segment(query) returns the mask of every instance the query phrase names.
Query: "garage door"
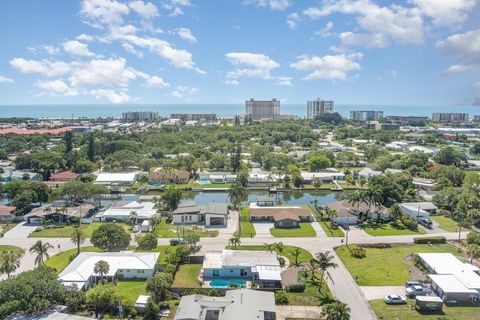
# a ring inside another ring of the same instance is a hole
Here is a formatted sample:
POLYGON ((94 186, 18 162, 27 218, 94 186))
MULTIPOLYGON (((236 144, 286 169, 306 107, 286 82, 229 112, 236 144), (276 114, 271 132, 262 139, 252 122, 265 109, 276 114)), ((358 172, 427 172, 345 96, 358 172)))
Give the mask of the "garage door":
POLYGON ((226 224, 224 222, 224 218, 222 217, 211 217, 210 220, 210 225, 213 226, 218 225, 222 225, 226 224))

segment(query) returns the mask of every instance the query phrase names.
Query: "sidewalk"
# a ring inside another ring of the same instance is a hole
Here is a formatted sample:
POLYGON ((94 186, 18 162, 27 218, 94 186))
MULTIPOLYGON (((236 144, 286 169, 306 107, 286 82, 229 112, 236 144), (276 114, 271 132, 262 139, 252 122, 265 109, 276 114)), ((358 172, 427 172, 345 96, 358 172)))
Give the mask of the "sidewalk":
POLYGON ((312 319, 319 319, 320 314, 321 310, 321 307, 315 306, 276 306, 277 314, 277 320, 283 320, 287 318, 312 319))

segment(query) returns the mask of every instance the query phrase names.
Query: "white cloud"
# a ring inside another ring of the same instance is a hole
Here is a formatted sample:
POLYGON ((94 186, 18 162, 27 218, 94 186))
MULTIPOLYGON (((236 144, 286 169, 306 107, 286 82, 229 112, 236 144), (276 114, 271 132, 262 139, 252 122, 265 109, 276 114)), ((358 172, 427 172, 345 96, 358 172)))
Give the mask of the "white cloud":
POLYGON ((61 61, 57 61, 41 60, 42 61, 34 60, 28 60, 21 58, 15 58, 10 61, 11 66, 21 73, 39 73, 43 75, 51 77, 63 75, 68 73, 72 70, 70 64, 61 61))
POLYGON ((227 79, 225 82, 225 84, 232 86, 236 86, 239 85, 239 81, 235 80, 227 79))
POLYGON ((460 64, 456 64, 452 65, 445 70, 444 71, 443 73, 446 74, 451 74, 460 73, 468 70, 468 67, 464 65, 460 64))
POLYGON ((327 37, 332 36, 334 33, 331 32, 334 26, 333 22, 329 20, 323 29, 315 31, 314 35, 316 36, 327 37))
POLYGON ((298 23, 302 20, 301 19, 298 13, 294 12, 296 13, 292 13, 287 16, 287 21, 286 21, 289 28, 293 30, 297 28, 298 27, 298 23))
POLYGON ((55 55, 60 53, 60 49, 59 48, 52 45, 44 45, 40 47, 48 54, 51 55, 55 55))
POLYGON ((388 72, 391 77, 396 78, 398 74, 397 70, 393 69, 391 70, 388 71, 388 72))
POLYGON ((98 99, 107 98, 111 103, 115 104, 119 104, 126 103, 134 101, 134 99, 126 93, 122 91, 118 92, 112 89, 95 89, 97 90, 92 90, 91 89, 90 94, 98 99))
POLYGON ((277 85, 286 86, 293 86, 292 79, 291 77, 281 76, 280 76, 276 78, 276 83, 277 85))
POLYGON ((284 10, 291 5, 290 0, 244 0, 244 4, 254 4, 260 7, 268 7, 272 10, 284 10))
POLYGON ((81 16, 88 22, 93 26, 99 28, 105 25, 119 25, 123 24, 123 15, 129 14, 129 8, 126 4, 113 0, 83 0, 81 4, 81 16))
POLYGON ((172 17, 173 17, 184 14, 183 7, 188 7, 192 6, 190 0, 170 0, 162 2, 162 6, 163 8, 170 11, 169 15, 167 16, 172 17))
POLYGON ((81 34, 75 38, 76 40, 83 41, 92 41, 96 38, 94 36, 86 34, 81 34))
POLYGON ((164 80, 157 76, 152 76, 147 79, 146 83, 148 87, 153 87, 162 88, 171 86, 166 82, 164 80))
POLYGON ((158 10, 156 6, 152 3, 149 2, 145 3, 143 1, 137 0, 129 3, 128 6, 145 20, 150 20, 158 16, 158 10))
POLYGON ((456 34, 450 36, 444 40, 437 42, 437 46, 444 52, 455 56, 465 65, 477 66, 480 65, 480 29, 472 30, 464 33, 456 34))
POLYGON ((88 49, 88 45, 80 42, 76 40, 69 40, 71 41, 67 41, 62 44, 65 51, 66 52, 73 55, 85 56, 90 57, 94 56, 95 54, 88 49))
POLYGON ((68 96, 74 96, 78 95, 78 91, 70 87, 64 82, 60 80, 54 80, 50 81, 36 81, 35 86, 46 91, 46 93, 53 95, 68 96))
POLYGON ((128 43, 123 43, 122 46, 126 52, 127 52, 140 58, 143 58, 143 52, 136 50, 135 47, 128 43))
POLYGON ((197 40, 193 35, 190 29, 186 28, 177 28, 176 31, 179 37, 191 43, 195 43, 197 40))
POLYGON ((73 87, 78 87, 100 85, 113 85, 127 88, 129 81, 136 79, 137 75, 134 69, 126 67, 126 60, 122 58, 112 59, 103 60, 99 59, 90 61, 80 66, 75 68, 70 78, 70 81, 73 87))
POLYGON ((13 79, 0 75, 0 84, 4 83, 9 84, 15 83, 15 81, 13 79))
POLYGON ((409 2, 415 5, 420 9, 422 13, 432 18, 433 23, 438 26, 444 26, 457 27, 466 21, 468 17, 468 13, 476 6, 476 0, 409 0, 409 2))
POLYGON ((170 96, 177 98, 184 98, 187 96, 196 94, 200 91, 198 89, 194 87, 182 86, 177 86, 170 94, 170 96))
POLYGON ((348 79, 351 73, 361 69, 359 62, 363 56, 361 53, 354 53, 350 54, 328 55, 322 57, 303 55, 298 57, 298 62, 290 64, 290 67, 298 70, 310 72, 302 79, 307 80, 344 80, 348 79))
POLYGON ((280 66, 278 63, 269 57, 263 54, 244 52, 231 52, 224 55, 227 59, 232 65, 236 67, 234 70, 227 73, 227 78, 255 77, 259 77, 265 79, 271 79, 270 71, 280 66))

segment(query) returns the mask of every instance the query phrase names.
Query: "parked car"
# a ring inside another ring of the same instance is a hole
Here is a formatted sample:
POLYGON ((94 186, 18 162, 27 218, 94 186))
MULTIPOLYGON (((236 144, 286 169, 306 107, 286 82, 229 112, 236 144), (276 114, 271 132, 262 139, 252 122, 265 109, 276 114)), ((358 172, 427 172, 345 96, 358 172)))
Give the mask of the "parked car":
POLYGON ((406 289, 406 293, 407 297, 412 298, 418 296, 426 296, 429 291, 429 289, 419 285, 414 285, 407 288, 406 289))
POLYGON ((419 223, 426 228, 431 229, 432 229, 433 224, 431 220, 426 218, 424 218, 419 220, 419 223))
POLYGON ((405 297, 398 295, 388 295, 386 296, 385 296, 384 300, 386 304, 405 304, 407 303, 407 299, 405 297))
POLYGON ((134 233, 136 233, 140 230, 140 226, 138 225, 134 225, 132 229, 133 234, 134 233))
POLYGON ((176 246, 182 244, 186 243, 185 242, 184 240, 180 239, 171 239, 170 241, 170 245, 172 246, 176 246))
POLYGON ((441 312, 443 307, 443 303, 442 299, 436 296, 417 296, 416 298, 415 305, 415 309, 419 311, 434 312, 441 312))
POLYGON ((417 285, 422 287, 424 286, 422 282, 411 280, 409 280, 405 282, 405 288, 406 288, 417 285))

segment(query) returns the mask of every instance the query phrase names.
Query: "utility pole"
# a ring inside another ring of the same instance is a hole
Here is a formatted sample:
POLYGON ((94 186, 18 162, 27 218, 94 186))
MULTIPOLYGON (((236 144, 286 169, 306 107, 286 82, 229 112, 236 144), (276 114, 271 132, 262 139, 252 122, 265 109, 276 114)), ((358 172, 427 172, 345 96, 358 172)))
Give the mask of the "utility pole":
POLYGON ((461 233, 463 221, 463 211, 460 215, 459 231, 458 238, 459 243, 461 240, 461 233))

